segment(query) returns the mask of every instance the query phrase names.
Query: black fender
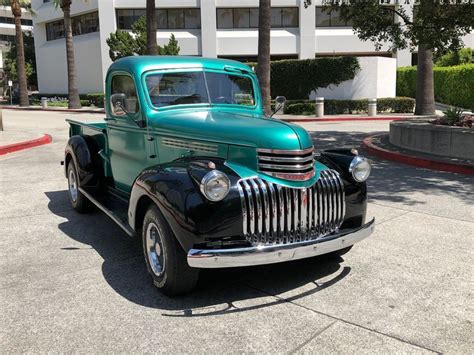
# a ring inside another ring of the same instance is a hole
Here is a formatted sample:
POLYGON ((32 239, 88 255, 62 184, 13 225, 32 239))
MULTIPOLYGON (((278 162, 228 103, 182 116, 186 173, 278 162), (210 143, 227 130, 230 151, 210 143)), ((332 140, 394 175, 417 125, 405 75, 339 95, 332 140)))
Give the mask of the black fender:
POLYGON ((169 224, 172 230, 185 252, 197 245, 209 243, 223 243, 221 241, 241 238, 243 225, 241 203, 237 185, 240 178, 234 171, 226 166, 222 160, 212 159, 216 169, 227 174, 231 183, 231 188, 228 195, 221 201, 211 202, 204 197, 200 190, 200 182, 205 174, 212 169, 208 167, 209 159, 197 158, 184 158, 172 162, 154 166, 146 169, 138 176, 133 185, 129 202, 128 219, 130 227, 137 233, 141 230, 143 218, 149 203, 155 203, 169 224))
POLYGON ((86 136, 76 135, 69 138, 65 150, 65 172, 67 176, 67 167, 71 158, 76 167, 80 186, 96 186, 98 183, 102 175, 102 168, 100 162, 100 158, 98 154, 99 148, 97 142, 92 137, 86 136))
POLYGON ((329 168, 337 171, 340 175, 344 183, 345 194, 346 198, 346 213, 342 228, 354 228, 362 226, 365 222, 367 207, 367 186, 365 181, 361 183, 354 180, 351 173, 349 171, 349 167, 352 161, 357 154, 350 149, 333 149, 323 151, 315 159, 327 166, 329 168))

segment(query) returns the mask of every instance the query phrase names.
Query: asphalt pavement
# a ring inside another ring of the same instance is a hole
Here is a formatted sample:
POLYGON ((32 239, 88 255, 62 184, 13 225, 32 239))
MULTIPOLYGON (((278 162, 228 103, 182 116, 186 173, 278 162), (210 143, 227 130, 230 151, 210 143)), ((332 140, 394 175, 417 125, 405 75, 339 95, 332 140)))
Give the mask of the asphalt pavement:
MULTIPOLYGON (((473 348, 473 297, 474 177, 426 170, 374 159, 374 168, 369 183, 370 200, 368 217, 376 216, 376 232, 339 260, 331 261, 321 257, 268 266, 219 270, 204 270, 196 292, 184 297, 168 298, 154 288, 147 273, 139 243, 129 238, 101 212, 79 215, 71 209, 66 191, 67 185, 61 164, 68 131, 65 117, 88 121, 101 119, 102 115, 15 111, 5 110, 3 116, 5 130, 52 134, 53 144, 0 156, 0 348, 2 353, 51 352, 108 353, 112 352, 235 353, 249 352, 288 353, 471 353, 473 348)), ((339 147, 357 147, 366 135, 388 130, 388 121, 303 123, 312 132, 316 148, 339 147)))

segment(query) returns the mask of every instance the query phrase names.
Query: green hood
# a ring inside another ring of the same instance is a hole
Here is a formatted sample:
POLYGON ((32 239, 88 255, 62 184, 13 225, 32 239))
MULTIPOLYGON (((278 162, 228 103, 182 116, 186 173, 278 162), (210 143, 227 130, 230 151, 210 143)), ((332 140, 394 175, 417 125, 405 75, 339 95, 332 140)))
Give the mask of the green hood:
POLYGON ((219 143, 259 148, 292 150, 305 149, 312 146, 312 142, 308 133, 302 127, 275 119, 268 118, 254 114, 246 114, 214 109, 197 110, 195 109, 171 110, 152 115, 149 119, 149 125, 163 133, 169 133, 175 135, 178 131, 182 138, 196 139, 219 143))

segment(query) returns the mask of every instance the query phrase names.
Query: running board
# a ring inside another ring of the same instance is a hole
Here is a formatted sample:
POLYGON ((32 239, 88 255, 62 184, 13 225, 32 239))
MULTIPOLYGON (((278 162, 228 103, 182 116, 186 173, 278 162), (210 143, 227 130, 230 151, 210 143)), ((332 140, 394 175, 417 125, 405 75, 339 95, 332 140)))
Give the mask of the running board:
POLYGON ((128 224, 120 218, 118 214, 115 213, 104 205, 104 204, 100 202, 90 193, 88 191, 81 187, 79 187, 79 191, 89 200, 97 207, 102 211, 118 225, 131 237, 135 237, 135 233, 132 228, 130 228, 128 224))

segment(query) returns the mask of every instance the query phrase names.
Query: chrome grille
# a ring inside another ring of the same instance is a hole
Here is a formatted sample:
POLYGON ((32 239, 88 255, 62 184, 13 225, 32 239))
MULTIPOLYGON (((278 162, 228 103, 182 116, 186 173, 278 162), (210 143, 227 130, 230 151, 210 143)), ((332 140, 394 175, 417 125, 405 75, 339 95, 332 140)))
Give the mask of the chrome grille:
POLYGON ((239 181, 238 188, 242 204, 243 226, 243 234, 247 240, 253 244, 284 244, 316 239, 336 231, 342 224, 345 213, 345 204, 344 185, 338 173, 332 170, 321 171, 319 179, 312 187, 305 189, 297 189, 285 187, 259 178, 252 178, 239 181))
POLYGON ((266 174, 292 180, 293 179, 298 179, 298 177, 307 177, 302 180, 306 180, 312 177, 314 173, 314 160, 313 156, 314 152, 314 148, 312 146, 311 148, 302 150, 284 150, 262 149, 257 149, 258 167, 259 171, 266 174))

